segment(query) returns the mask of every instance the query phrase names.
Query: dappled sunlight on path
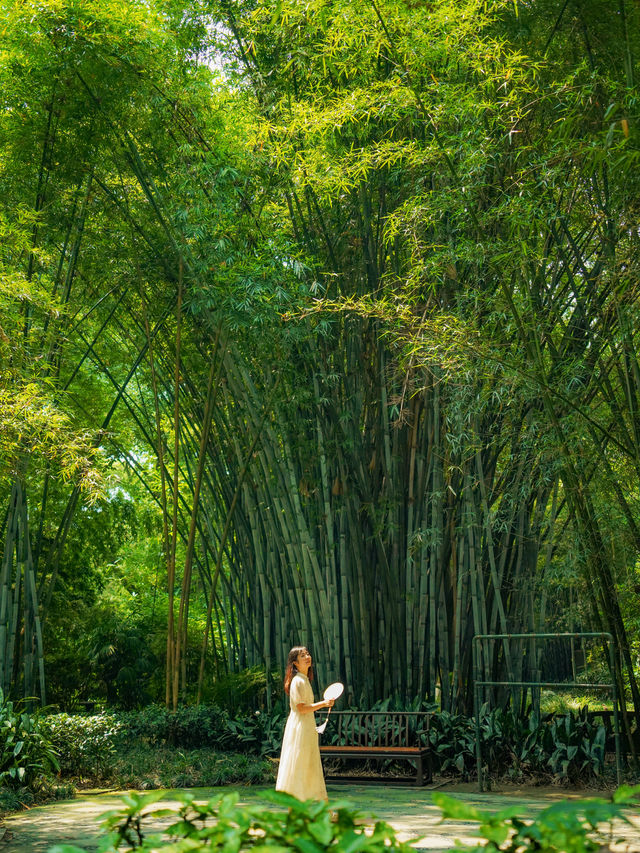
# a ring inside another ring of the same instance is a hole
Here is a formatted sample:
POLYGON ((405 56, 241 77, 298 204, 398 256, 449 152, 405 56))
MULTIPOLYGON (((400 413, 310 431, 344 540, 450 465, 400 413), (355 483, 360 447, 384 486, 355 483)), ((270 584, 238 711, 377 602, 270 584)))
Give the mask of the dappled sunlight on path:
MULTIPOLYGON (((432 851, 444 851, 454 846, 456 839, 473 843, 474 822, 460 821, 440 822, 440 811, 431 801, 431 790, 427 788, 394 787, 355 785, 329 786, 329 799, 348 799, 365 816, 373 814, 393 825, 404 840, 416 840, 416 847, 432 851)), ((45 853, 52 844, 64 842, 96 850, 99 831, 98 820, 101 814, 119 805, 119 794, 79 795, 76 799, 35 808, 7 818, 5 839, 0 845, 0 853, 45 853)), ((536 789, 506 793, 493 792, 482 794, 470 791, 449 790, 444 786, 440 790, 484 810, 495 811, 511 806, 519 806, 521 815, 532 818, 541 810, 567 795, 560 790, 535 794, 536 789)), ((640 819, 633 815, 633 826, 616 825, 615 835, 626 840, 619 849, 640 853, 640 819)), ((260 787, 194 789, 197 798, 205 800, 217 794, 237 789, 242 802, 257 802, 260 787)), ((154 809, 165 808, 172 800, 172 791, 167 791, 165 799, 155 804, 154 809)), ((153 821, 153 831, 159 831, 170 822, 169 817, 153 821)))

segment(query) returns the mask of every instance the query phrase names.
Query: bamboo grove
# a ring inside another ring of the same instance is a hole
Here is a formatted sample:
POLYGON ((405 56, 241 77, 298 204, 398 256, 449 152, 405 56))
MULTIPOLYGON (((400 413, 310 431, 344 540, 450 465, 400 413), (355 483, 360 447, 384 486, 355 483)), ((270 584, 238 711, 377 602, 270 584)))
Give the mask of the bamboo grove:
MULTIPOLYGON (((391 695, 404 702, 437 699, 446 710, 472 711, 472 636, 569 628, 609 631, 615 639, 618 681, 638 710, 638 630, 632 618, 640 543, 640 364, 638 358, 638 141, 636 76, 640 9, 630 2, 381 2, 108 2, 98 7, 85 3, 7 4, 3 66, 2 489, 4 504, 0 621, 0 687, 46 698, 47 622, 67 536, 88 502, 108 502, 114 469, 126 465, 159 507, 167 605, 165 702, 199 699, 223 673, 257 664, 278 671, 292 643, 308 643, 318 663, 320 683, 341 677, 353 702, 362 708, 391 695), (583 605, 573 613, 549 591, 562 574, 583 605)), ((544 647, 495 645, 482 656, 483 675, 519 681, 544 673, 544 647)))

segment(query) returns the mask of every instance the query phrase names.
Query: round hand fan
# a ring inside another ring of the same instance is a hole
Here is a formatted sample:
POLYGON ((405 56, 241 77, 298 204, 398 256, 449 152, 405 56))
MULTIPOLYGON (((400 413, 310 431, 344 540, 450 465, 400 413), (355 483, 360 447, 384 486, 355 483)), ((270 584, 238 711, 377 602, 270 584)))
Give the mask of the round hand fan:
MULTIPOLYGON (((323 699, 328 700, 332 699, 334 700, 338 699, 342 694, 344 690, 344 685, 340 682, 334 682, 326 688, 323 694, 323 699)), ((316 731, 321 734, 325 731, 327 724, 329 715, 331 711, 331 707, 329 707, 326 719, 320 726, 316 727, 316 731)))

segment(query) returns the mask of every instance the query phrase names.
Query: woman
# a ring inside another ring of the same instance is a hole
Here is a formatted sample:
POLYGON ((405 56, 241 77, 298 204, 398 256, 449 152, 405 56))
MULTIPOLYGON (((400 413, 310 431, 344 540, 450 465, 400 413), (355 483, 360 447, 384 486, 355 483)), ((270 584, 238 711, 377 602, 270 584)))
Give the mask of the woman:
POLYGON ((325 700, 314 703, 313 691, 310 683, 313 679, 312 659, 307 647, 296 646, 289 652, 284 682, 284 688, 290 699, 290 712, 285 729, 275 790, 287 792, 301 800, 314 799, 328 801, 320 755, 318 737, 315 726, 314 712, 323 708, 331 708, 335 700, 325 700))

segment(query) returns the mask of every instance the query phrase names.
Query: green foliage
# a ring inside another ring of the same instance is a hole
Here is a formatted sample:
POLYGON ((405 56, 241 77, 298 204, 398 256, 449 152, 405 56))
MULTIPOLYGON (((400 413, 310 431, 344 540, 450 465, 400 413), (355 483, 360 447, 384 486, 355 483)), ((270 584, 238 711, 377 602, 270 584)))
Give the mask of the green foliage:
MULTIPOLYGON (((61 774, 74 778, 109 779, 116 771, 122 784, 149 783, 148 774, 154 775, 152 756, 155 750, 169 765, 163 773, 164 784, 179 785, 179 778, 200 780, 189 784, 225 784, 225 779, 235 779, 226 769, 220 770, 208 753, 214 751, 246 754, 244 761, 252 761, 248 756, 273 757, 279 755, 286 716, 278 711, 272 713, 256 712, 229 717, 226 711, 211 705, 181 706, 174 712, 158 705, 151 705, 141 710, 91 716, 62 714, 50 715, 42 720, 42 730, 58 753, 61 774), (148 772, 137 768, 135 755, 143 756, 148 772), (191 757, 177 770, 187 752, 191 757), (114 766, 123 766, 123 775, 114 766)), ((522 719, 507 710, 482 714, 481 727, 483 762, 493 776, 552 778, 560 782, 584 782, 603 777, 605 728, 588 720, 585 712, 553 717, 542 722, 533 716, 522 719)), ((476 772, 475 725, 472 718, 442 712, 432 714, 427 738, 432 750, 433 770, 472 779, 476 772)), ((246 771, 251 782, 265 772, 266 765, 258 764, 260 771, 246 771)), ((331 736, 331 743, 339 743, 335 731, 331 736)))
POLYGON ((141 710, 118 714, 129 736, 156 746, 172 746, 179 749, 189 749, 206 748, 250 753, 263 756, 273 756, 279 754, 285 721, 285 717, 278 712, 268 713, 258 711, 246 714, 238 714, 232 717, 218 706, 201 704, 197 706, 179 706, 175 712, 159 705, 151 705, 141 710))
MULTIPOLYGON (((241 806, 237 792, 217 797, 204 804, 197 803, 193 795, 181 793, 176 797, 181 803, 180 807, 151 811, 163 794, 147 795, 130 794, 123 798, 123 806, 106 815, 105 826, 110 832, 101 849, 105 853, 125 848, 144 851, 171 850, 208 851, 214 849, 245 851, 253 849, 290 850, 318 853, 323 850, 356 851, 363 853, 379 853, 396 850, 407 853, 413 848, 398 839, 394 829, 383 821, 377 821, 371 830, 362 825, 361 816, 346 802, 340 801, 328 804, 315 801, 302 802, 286 794, 266 791, 261 797, 279 809, 261 805, 241 806), (168 837, 146 835, 145 820, 150 814, 163 817, 174 816, 174 820, 165 831, 168 837)), ((82 853, 81 848, 57 844, 49 853, 82 853)))
POLYGON ((429 732, 429 740, 432 750, 432 757, 434 770, 444 773, 454 772, 466 776, 472 772, 475 761, 475 729, 472 719, 461 715, 455 715, 445 711, 433 715, 431 720, 429 732))
POLYGON ((228 714, 216 705, 179 706, 175 712, 160 705, 150 705, 140 710, 120 714, 119 719, 124 725, 130 737, 140 739, 155 746, 170 745, 177 748, 191 749, 203 747, 214 748, 224 748, 228 741, 228 714))
POLYGON ((0 696, 0 785, 8 787, 33 786, 39 777, 45 776, 58 769, 58 762, 56 746, 43 724, 42 718, 19 709, 14 703, 0 696))
POLYGON ((38 779, 36 784, 30 788, 24 787, 10 787, 4 786, 0 787, 0 814, 20 811, 35 804, 44 803, 54 800, 64 800, 73 798, 76 792, 76 787, 72 782, 66 781, 60 782, 51 777, 43 777, 38 779))
POLYGON ((484 812, 473 806, 439 793, 433 793, 433 801, 442 809, 443 817, 459 820, 479 822, 480 826, 477 834, 486 841, 474 847, 458 844, 458 848, 474 853, 502 851, 506 853, 526 853, 531 850, 540 853, 595 853, 603 848, 607 840, 602 836, 602 825, 611 825, 614 820, 628 821, 623 807, 633 804, 640 793, 640 786, 632 788, 623 786, 608 800, 598 798, 576 801, 565 801, 556 803, 541 812, 531 821, 518 817, 518 806, 495 813, 484 812))
POLYGON ((52 597, 47 629, 47 655, 48 701, 63 711, 76 712, 92 701, 105 701, 110 707, 130 708, 164 697, 164 680, 160 664, 166 652, 166 630, 167 614, 166 591, 160 586, 160 573, 164 560, 161 541, 161 518, 153 499, 133 474, 115 463, 109 477, 109 496, 83 509, 72 522, 59 565, 56 586, 52 597))
MULTIPOLYGON (((229 672, 216 677, 205 691, 206 700, 225 708, 233 715, 239 712, 253 711, 264 706, 267 689, 267 674, 264 665, 257 664, 236 672, 229 672)), ((276 674, 272 672, 270 676, 272 690, 276 685, 276 674)))
MULTIPOLYGON (((263 507, 284 504, 287 496, 256 473, 257 508, 246 515, 256 540, 273 542, 273 553, 312 545, 354 587, 344 599, 351 631, 360 635, 353 689, 374 699, 370 683, 410 686, 407 695, 434 695, 437 668, 448 673, 461 704, 442 686, 444 708, 470 706, 469 636, 533 621, 543 627, 552 608, 546 580, 558 546, 580 540, 580 553, 571 555, 589 621, 615 589, 605 569, 614 558, 624 569, 637 553, 637 488, 620 489, 620 478, 610 473, 623 445, 630 471, 639 470, 635 427, 638 365, 629 372, 621 353, 637 352, 638 301, 626 264, 637 267, 637 220, 638 175, 637 114, 638 4, 625 4, 634 24, 622 28, 604 3, 383 2, 371 4, 255 0, 252 5, 219 3, 220 17, 232 28, 236 46, 225 44, 225 57, 243 83, 254 86, 263 121, 254 144, 284 176, 272 196, 272 209, 313 257, 320 296, 312 312, 332 330, 312 369, 320 400, 315 408, 300 401, 278 420, 274 451, 291 445, 302 457, 290 479, 307 499, 302 519, 292 506, 285 535, 266 522, 263 507), (595 469, 601 472, 624 518, 591 511, 595 469), (400 585, 395 624, 417 631, 408 668, 404 634, 374 632, 391 621, 397 591, 383 586, 387 576, 400 585), (457 577, 443 622, 414 602, 428 602, 457 577), (341 515, 349 518, 353 557, 335 547, 341 515), (444 449, 431 446, 420 413, 445 432, 444 449), (323 436, 316 448, 299 426, 307 418, 323 436), (445 471, 422 480, 433 459, 446 459, 445 471), (551 494, 558 485, 560 518, 550 519, 551 494), (415 480, 426 499, 402 502, 415 480), (381 425, 390 412, 397 428, 380 440, 381 425), (427 593, 427 566, 444 573, 427 593), (384 364, 389 385, 367 381, 384 364), (623 526, 629 543, 622 556, 618 536, 623 526), (629 335, 617 327, 629 307, 629 335), (315 464, 331 440, 328 465, 315 464), (538 597, 531 590, 536 574, 545 592, 538 597), (577 458, 590 460, 570 477, 577 458), (372 603, 367 614, 357 610, 362 599, 372 603), (357 550, 361 541, 378 548, 357 550), (433 382, 443 395, 429 394, 433 382)), ((321 659, 330 656, 341 627, 330 607, 324 607, 320 621, 327 627, 321 659)), ((266 548, 247 549, 245 590, 254 567, 275 564, 266 548)), ((246 608, 246 623, 258 626, 270 607, 268 598, 246 608)), ((613 634, 625 634, 612 605, 602 615, 613 634)), ((273 588, 291 589, 286 573, 274 571, 273 588)), ((302 369, 291 391, 312 382, 302 369)), ((312 587, 320 608, 325 590, 314 580, 312 587)))
MULTIPOLYGON (((123 708, 161 697, 163 639, 168 603, 160 576, 166 555, 158 533, 119 570, 101 572, 115 543, 100 528, 100 513, 76 512, 76 486, 92 494, 127 461, 159 503, 161 491, 150 457, 179 434, 177 541, 186 533, 202 423, 204 366, 221 327, 221 368, 195 547, 198 577, 219 582, 209 593, 218 654, 244 667, 303 629, 317 635, 317 660, 336 671, 344 664, 355 694, 370 699, 389 690, 433 697, 440 672, 443 707, 469 707, 469 635, 520 623, 535 600, 534 622, 545 623, 550 562, 574 569, 586 621, 602 616, 623 650, 631 686, 635 651, 611 594, 619 587, 625 622, 638 639, 637 592, 638 488, 620 473, 639 471, 635 423, 638 391, 637 209, 638 187, 637 101, 638 6, 628 3, 624 26, 601 0, 580 4, 436 0, 432 3, 265 0, 238 2, 11 0, 3 26, 0 188, 0 486, 26 470, 42 611, 58 703, 102 696, 123 708), (182 363, 176 365, 175 281, 185 274, 182 363), (274 602, 285 589, 297 597, 285 629, 274 602), (156 330, 153 381, 146 323, 156 330), (278 398, 266 394, 275 373, 283 379, 278 398), (177 401, 171 400, 173 369, 182 378, 177 401), (313 319, 283 325, 282 312, 313 319), (341 610, 326 593, 340 584, 341 610), (222 62, 229 76, 223 81, 211 69, 222 62), (132 585, 130 567, 138 561, 143 569, 132 585), (223 54, 210 62, 213 43, 223 54)), ((556 730, 553 772, 568 775, 574 763, 598 769, 599 744, 556 730)), ((248 715, 227 727, 228 742, 252 749, 277 739, 248 715)), ((469 773, 469 738, 451 722, 457 752, 436 732, 441 763, 469 773)), ((200 584, 187 603, 194 635, 207 626, 200 584)), ((218 701, 249 703, 249 686, 220 681, 218 701)), ((497 723, 487 735, 487 751, 500 750, 497 723)), ((185 651, 188 683, 195 670, 190 640, 185 651)))
POLYGON ((115 715, 103 714, 92 716, 80 716, 63 713, 44 717, 41 725, 55 748, 59 757, 59 768, 62 775, 77 778, 87 777, 101 779, 108 775, 117 751, 117 746, 125 732, 123 725, 115 715))
POLYGON ((602 776, 604 765, 606 731, 604 726, 593 723, 586 718, 586 711, 553 718, 547 730, 548 750, 552 744, 553 750, 548 760, 548 765, 558 780, 571 782, 602 776))
POLYGON ((92 633, 92 647, 90 651, 90 660, 96 676, 106 687, 106 697, 109 705, 130 708, 145 704, 150 699, 147 687, 153 672, 157 667, 157 661, 149 646, 148 638, 144 624, 135 624, 128 620, 124 622, 111 613, 103 613, 102 618, 92 633))
POLYGON ((151 705, 141 710, 89 716, 53 714, 42 719, 42 727, 58 754, 61 775, 72 778, 104 780, 117 776, 121 784, 148 783, 150 776, 165 786, 225 784, 234 781, 256 782, 268 772, 268 766, 251 756, 274 756, 279 754, 285 719, 279 714, 270 715, 257 712, 230 719, 227 713, 215 705, 181 706, 174 712, 158 705, 151 705), (233 760, 214 755, 214 751, 234 753, 233 760), (153 763, 160 762, 160 755, 166 767, 163 771, 153 763), (136 756, 140 757, 143 766, 139 768, 136 756), (248 753, 242 758, 238 753, 248 753))
MULTIPOLYGON (((482 760, 489 773, 498 777, 506 775, 516 778, 532 776, 553 778, 559 782, 587 782, 603 776, 606 731, 603 725, 588 720, 586 709, 577 713, 570 712, 541 720, 534 715, 524 718, 507 711, 497 709, 481 715, 482 760)), ((429 732, 434 768, 444 774, 453 773, 468 779, 476 774, 476 732, 474 718, 442 712, 433 715, 429 732)))
POLYGON ((252 714, 238 715, 228 721, 227 727, 229 734, 227 742, 229 748, 240 751, 246 751, 265 756, 277 756, 280 752, 286 716, 276 711, 269 713, 257 711, 252 714))
POLYGON ((235 728, 231 728, 226 713, 213 706, 181 707, 174 713, 159 706, 148 706, 145 710, 88 716, 64 714, 50 715, 42 719, 42 728, 59 756, 59 770, 63 777, 97 784, 106 782, 123 787, 157 788, 224 785, 233 783, 254 784, 271 778, 269 765, 257 756, 271 754, 267 747, 261 751, 262 743, 256 727, 251 729, 253 737, 244 739, 235 728))
POLYGON ((273 783, 274 778, 271 766, 265 760, 253 755, 216 751, 209 748, 192 749, 188 750, 169 747, 150 746, 140 741, 134 741, 127 744, 121 744, 115 758, 102 779, 95 781, 107 781, 116 788, 143 790, 161 788, 166 789, 273 783))

